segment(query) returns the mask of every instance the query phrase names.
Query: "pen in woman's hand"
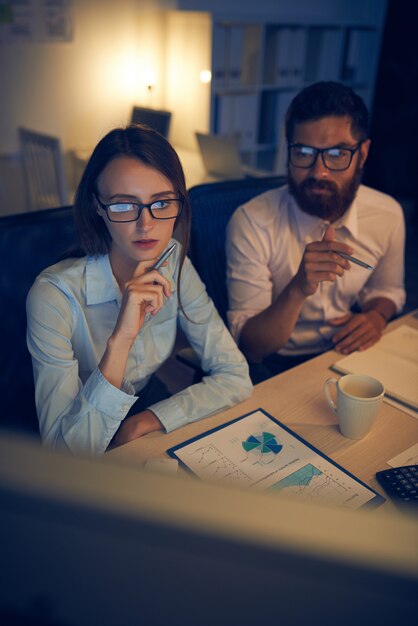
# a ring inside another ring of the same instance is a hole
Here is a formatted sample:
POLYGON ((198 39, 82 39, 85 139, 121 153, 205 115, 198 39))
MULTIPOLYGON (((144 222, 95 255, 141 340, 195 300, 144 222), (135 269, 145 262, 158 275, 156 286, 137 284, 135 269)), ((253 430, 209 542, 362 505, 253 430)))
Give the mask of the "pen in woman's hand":
POLYGON ((174 250, 178 244, 174 243, 161 255, 154 265, 150 267, 148 271, 156 270, 160 269, 160 268, 174 250))
POLYGON ((369 270, 373 270, 375 266, 372 266, 354 257, 342 252, 338 252, 339 255, 344 258, 364 268, 369 270))

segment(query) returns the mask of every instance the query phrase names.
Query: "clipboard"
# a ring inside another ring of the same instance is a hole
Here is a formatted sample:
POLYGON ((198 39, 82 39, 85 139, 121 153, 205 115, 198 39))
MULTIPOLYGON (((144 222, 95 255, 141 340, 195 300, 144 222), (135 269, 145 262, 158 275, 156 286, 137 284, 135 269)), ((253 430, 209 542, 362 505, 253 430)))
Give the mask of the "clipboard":
POLYGON ((338 464, 263 409, 259 408, 225 424, 207 431, 167 450, 168 454, 179 461, 188 471, 204 480, 254 490, 280 491, 284 495, 314 502, 322 502, 352 509, 378 507, 385 501, 384 497, 338 464))

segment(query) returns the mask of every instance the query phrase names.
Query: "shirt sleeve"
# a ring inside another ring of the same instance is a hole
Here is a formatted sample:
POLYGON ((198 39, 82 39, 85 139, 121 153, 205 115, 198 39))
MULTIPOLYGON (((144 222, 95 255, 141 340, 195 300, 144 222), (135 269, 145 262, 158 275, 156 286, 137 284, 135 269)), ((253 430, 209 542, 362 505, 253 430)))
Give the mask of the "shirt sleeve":
POLYGON ((227 314, 229 327, 232 335, 238 344, 241 330, 246 321, 267 308, 272 304, 273 284, 269 264, 270 253, 267 240, 259 230, 250 222, 244 207, 240 207, 234 213, 228 224, 226 240, 227 272, 227 283, 229 303, 229 309, 227 314))
POLYGON ((180 312, 180 324, 191 345, 201 360, 202 369, 208 374, 200 383, 193 385, 169 398, 149 407, 158 417, 167 431, 173 430, 190 422, 196 421, 230 406, 247 398, 252 393, 252 385, 248 371, 248 365, 215 308, 190 260, 186 257, 181 276, 180 295, 186 315, 180 312))
POLYGON ((404 286, 404 261, 405 239, 405 224, 402 210, 399 206, 396 223, 387 228, 388 239, 385 243, 385 248, 379 259, 378 263, 364 287, 359 294, 359 305, 363 307, 366 302, 378 297, 386 298, 390 300, 395 304, 397 314, 401 311, 404 305, 406 297, 404 286))
POLYGON ((72 345, 72 332, 77 320, 70 298, 55 285, 45 280, 38 279, 27 296, 27 345, 32 357, 35 386, 35 398, 42 440, 45 445, 63 448, 75 453, 97 454, 105 451, 122 420, 136 400, 132 385, 125 381, 122 389, 118 389, 106 381, 97 366, 83 384, 80 378, 78 362, 74 357, 72 345))

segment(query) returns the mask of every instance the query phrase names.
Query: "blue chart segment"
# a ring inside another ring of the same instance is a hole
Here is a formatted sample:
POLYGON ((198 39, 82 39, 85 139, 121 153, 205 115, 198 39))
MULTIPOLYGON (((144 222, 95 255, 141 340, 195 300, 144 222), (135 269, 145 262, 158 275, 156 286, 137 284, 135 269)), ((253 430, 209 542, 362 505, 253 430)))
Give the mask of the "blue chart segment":
POLYGON ((297 471, 291 474, 277 483, 272 487, 275 489, 282 489, 290 487, 299 487, 302 489, 309 485, 312 480, 315 476, 321 476, 323 472, 311 464, 307 464, 307 465, 301 468, 297 471))
POLYGON ((282 445, 278 443, 274 435, 266 432, 262 432, 250 436, 244 441, 242 443, 244 450, 248 452, 252 452, 260 454, 269 454, 273 453, 275 455, 279 453, 282 449, 282 445))
POLYGON ((338 481, 332 478, 311 464, 308 464, 273 485, 270 489, 277 490, 285 490, 289 493, 310 498, 323 497, 328 497, 332 495, 334 497, 342 496, 347 492, 347 488, 338 481))

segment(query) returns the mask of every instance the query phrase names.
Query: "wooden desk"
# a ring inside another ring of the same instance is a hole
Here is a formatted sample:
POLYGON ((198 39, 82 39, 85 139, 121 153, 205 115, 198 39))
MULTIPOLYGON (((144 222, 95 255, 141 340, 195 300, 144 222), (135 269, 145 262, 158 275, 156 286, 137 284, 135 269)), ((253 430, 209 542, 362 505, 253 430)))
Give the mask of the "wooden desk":
MULTIPOLYGON (((383 493, 375 478, 376 472, 387 467, 386 462, 418 441, 418 420, 384 401, 372 430, 364 439, 357 441, 346 438, 340 433, 335 416, 325 401, 322 388, 325 380, 330 376, 339 377, 328 368, 342 356, 334 351, 330 351, 258 385, 249 399, 227 410, 169 433, 155 432, 105 454, 110 459, 143 464, 146 459, 166 456, 167 449, 201 433, 261 407, 285 424, 342 466, 378 491, 383 493)), ((418 311, 397 319, 388 326, 387 331, 405 323, 418 329, 418 311)))

